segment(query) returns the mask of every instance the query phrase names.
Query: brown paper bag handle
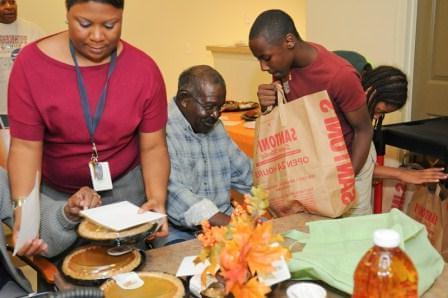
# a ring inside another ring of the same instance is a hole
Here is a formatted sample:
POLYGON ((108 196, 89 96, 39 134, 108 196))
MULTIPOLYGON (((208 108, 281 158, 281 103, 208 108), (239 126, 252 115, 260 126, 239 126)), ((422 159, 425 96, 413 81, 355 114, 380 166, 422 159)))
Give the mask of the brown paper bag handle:
POLYGON ((277 94, 277 99, 279 111, 280 118, 280 122, 282 126, 286 126, 287 125, 286 108, 286 103, 287 103, 285 94, 281 85, 276 84, 277 94))
POLYGON ((441 185, 438 183, 437 183, 435 191, 435 196, 438 198, 440 198, 441 189, 441 185))

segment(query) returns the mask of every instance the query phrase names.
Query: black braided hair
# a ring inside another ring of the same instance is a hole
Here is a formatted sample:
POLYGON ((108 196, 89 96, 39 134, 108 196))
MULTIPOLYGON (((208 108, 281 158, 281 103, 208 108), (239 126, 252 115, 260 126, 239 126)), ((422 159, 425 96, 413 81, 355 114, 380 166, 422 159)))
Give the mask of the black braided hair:
POLYGON ((405 105, 407 98, 407 87, 408 83, 406 75, 399 69, 391 66, 379 66, 369 71, 365 72, 362 78, 362 83, 363 89, 367 91, 366 97, 369 100, 367 104, 370 116, 373 117, 375 107, 379 102, 383 102, 387 104, 392 105, 398 109, 399 109, 405 105))
POLYGON ((273 9, 262 12, 256 19, 251 27, 249 35, 249 40, 252 40, 256 38, 261 37, 265 38, 270 44, 275 44, 279 41, 283 39, 289 33, 295 36, 298 40, 302 40, 296 28, 293 20, 288 14, 281 10, 273 9))

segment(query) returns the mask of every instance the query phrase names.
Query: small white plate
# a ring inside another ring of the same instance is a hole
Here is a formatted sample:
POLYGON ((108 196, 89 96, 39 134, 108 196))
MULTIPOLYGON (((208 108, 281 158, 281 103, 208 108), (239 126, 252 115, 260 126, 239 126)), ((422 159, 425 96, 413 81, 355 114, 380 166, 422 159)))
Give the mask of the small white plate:
POLYGON ((133 227, 141 224, 153 222, 157 222, 160 224, 163 219, 167 215, 159 213, 147 211, 142 213, 138 213, 139 207, 127 201, 120 202, 102 206, 95 208, 83 210, 79 213, 97 224, 114 231, 119 231, 133 227))
POLYGON ((255 129, 255 121, 249 121, 247 122, 246 122, 242 125, 245 127, 251 129, 255 129))

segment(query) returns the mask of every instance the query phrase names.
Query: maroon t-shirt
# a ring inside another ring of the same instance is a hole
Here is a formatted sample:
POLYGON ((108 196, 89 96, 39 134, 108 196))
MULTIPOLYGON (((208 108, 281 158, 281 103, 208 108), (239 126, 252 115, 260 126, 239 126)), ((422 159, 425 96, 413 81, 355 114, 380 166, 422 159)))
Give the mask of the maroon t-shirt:
MULTIPOLYGON (((27 140, 44 142, 42 173, 45 182, 61 191, 72 192, 83 186, 92 185, 88 165, 92 152, 92 148, 87 127, 83 115, 74 66, 63 63, 49 57, 38 48, 36 43, 32 43, 23 49, 15 62, 10 78, 8 109, 12 137, 27 140)), ((125 174, 139 163, 138 132, 154 132, 163 128, 167 120, 167 102, 165 86, 162 76, 156 64, 149 56, 123 41, 123 49, 117 58, 117 63, 109 83, 104 111, 94 135, 95 142, 98 148, 100 161, 108 161, 113 180, 125 174)), ((81 68, 88 96, 91 113, 95 111, 106 77, 109 63, 102 65, 81 68)))
POLYGON ((317 44, 310 43, 317 51, 317 55, 314 61, 309 65, 305 67, 292 69, 290 75, 290 79, 288 83, 290 91, 286 95, 288 101, 321 91, 326 90, 333 103, 337 115, 339 119, 346 144, 350 153, 353 136, 353 131, 344 114, 345 113, 354 111, 366 104, 365 94, 362 87, 359 76, 355 69, 345 60, 321 46, 317 44))

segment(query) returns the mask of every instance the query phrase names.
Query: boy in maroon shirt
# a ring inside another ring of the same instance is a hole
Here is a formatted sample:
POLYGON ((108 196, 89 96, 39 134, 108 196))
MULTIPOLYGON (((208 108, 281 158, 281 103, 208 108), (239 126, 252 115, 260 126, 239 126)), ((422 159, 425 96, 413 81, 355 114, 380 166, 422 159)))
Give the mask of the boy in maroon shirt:
POLYGON ((319 91, 326 90, 334 106, 341 125, 346 144, 351 156, 352 163, 356 176, 356 188, 358 195, 358 204, 348 213, 358 215, 371 213, 370 197, 372 177, 375 159, 374 148, 371 148, 372 131, 364 92, 358 75, 355 69, 343 59, 318 44, 306 42, 301 39, 290 16, 280 10, 268 10, 259 15, 252 26, 249 37, 249 45, 253 55, 259 60, 262 71, 267 71, 273 76, 274 82, 269 84, 263 84, 259 86, 257 94, 263 110, 276 103, 276 84, 281 84, 288 100, 296 99, 319 91))

